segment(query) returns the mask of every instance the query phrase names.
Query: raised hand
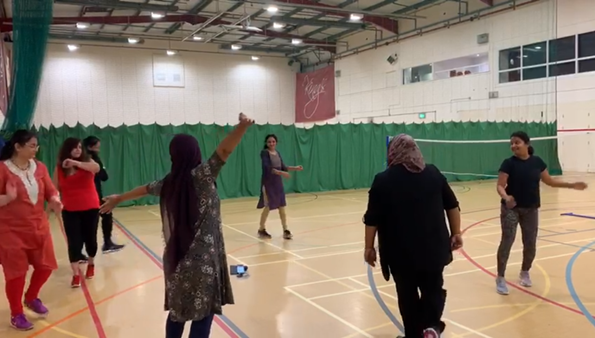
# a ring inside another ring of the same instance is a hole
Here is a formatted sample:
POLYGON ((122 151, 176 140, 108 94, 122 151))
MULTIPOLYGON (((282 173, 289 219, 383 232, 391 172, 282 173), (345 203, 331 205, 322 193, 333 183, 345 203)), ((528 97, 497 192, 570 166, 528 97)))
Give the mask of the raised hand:
POLYGON ((253 124, 256 122, 252 119, 251 119, 244 114, 245 113, 240 113, 239 115, 239 119, 240 125, 248 125, 248 126, 253 124))

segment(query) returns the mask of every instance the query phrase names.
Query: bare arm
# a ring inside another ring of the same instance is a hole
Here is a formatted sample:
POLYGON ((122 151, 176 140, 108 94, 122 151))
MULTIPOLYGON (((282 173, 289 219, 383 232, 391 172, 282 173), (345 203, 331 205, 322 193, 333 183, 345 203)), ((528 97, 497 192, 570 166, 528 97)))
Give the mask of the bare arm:
POLYGON ((236 147, 240 142, 243 136, 246 132, 249 126, 250 126, 255 122, 248 118, 243 114, 240 114, 240 123, 236 126, 232 132, 228 134, 225 138, 218 146, 216 150, 217 154, 223 162, 226 162, 229 157, 236 147))
POLYGON ((376 236, 377 230, 377 226, 375 226, 367 225, 365 231, 365 249, 374 249, 375 238, 376 236))
POLYGON ((509 175, 508 174, 503 172, 499 172, 497 184, 497 191, 500 197, 504 199, 506 199, 508 195, 506 191, 506 188, 509 175))
POLYGON ((447 217, 449 222, 451 235, 460 235, 461 233, 461 219, 460 210, 457 206, 457 208, 446 210, 447 217))
POLYGON ((550 176, 547 170, 543 170, 541 174, 541 178, 542 182, 551 187, 558 188, 574 188, 575 184, 562 181, 563 180, 556 179, 550 176))
POLYGON ((74 161, 74 166, 80 169, 96 174, 101 170, 100 166, 95 161, 91 160, 87 162, 74 161))
POLYGON ((139 186, 135 188, 134 189, 120 195, 118 199, 119 203, 144 197, 148 195, 149 195, 148 188, 147 184, 142 186, 139 186))

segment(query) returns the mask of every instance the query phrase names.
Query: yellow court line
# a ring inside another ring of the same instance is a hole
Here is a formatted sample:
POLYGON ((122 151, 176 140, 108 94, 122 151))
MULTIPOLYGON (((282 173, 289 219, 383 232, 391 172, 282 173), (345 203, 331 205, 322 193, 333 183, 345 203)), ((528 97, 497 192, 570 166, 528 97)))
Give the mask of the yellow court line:
MULTIPOLYGON (((61 333, 68 336, 78 338, 88 338, 88 337, 80 335, 74 333, 60 328, 56 326, 54 326, 50 329, 61 333)), ((45 326, 50 326, 51 324, 45 320, 41 320, 37 322, 40 323, 45 326)))
MULTIPOLYGON (((503 320, 493 324, 475 330, 482 332, 502 325, 517 319, 530 312, 540 305, 543 301, 542 299, 538 299, 529 306, 529 307, 503 320)), ((545 281, 544 291, 541 295, 542 298, 546 298, 550 291, 551 287, 551 280, 549 275, 545 269, 538 264, 534 264, 542 273, 544 277, 545 281)), ((460 335, 460 337, 464 337, 473 333, 469 332, 464 334, 460 335)), ((490 306, 488 305, 486 308, 490 306)))
MULTIPOLYGON (((501 308, 530 306, 534 304, 535 303, 514 303, 512 304, 496 304, 483 306, 471 307, 464 308, 452 310, 448 311, 451 313, 465 312, 470 311, 481 310, 501 308)), ((557 302, 564 305, 573 305, 576 303, 572 302, 557 302)), ((595 301, 591 303, 584 303, 584 305, 595 305, 595 301)), ((548 303, 543 303, 543 305, 548 305, 548 303)))
MULTIPOLYGON (((362 329, 365 333, 366 332, 389 326, 393 325, 393 323, 389 321, 383 324, 368 328, 362 329)), ((361 334, 357 332, 353 333, 343 337, 341 338, 351 338, 356 337, 361 334)))

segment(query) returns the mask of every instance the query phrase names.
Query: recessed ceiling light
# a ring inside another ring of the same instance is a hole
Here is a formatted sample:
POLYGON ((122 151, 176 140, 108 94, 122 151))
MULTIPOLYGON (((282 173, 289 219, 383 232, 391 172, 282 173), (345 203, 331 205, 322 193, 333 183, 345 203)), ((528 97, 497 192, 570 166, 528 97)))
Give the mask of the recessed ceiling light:
POLYGON ((479 57, 480 55, 481 54, 476 54, 476 57, 479 57))
POLYGON ((295 45, 301 44, 302 42, 302 40, 300 39, 294 39, 296 38, 292 39, 291 43, 295 45))
POLYGON ((232 51, 233 50, 238 50, 242 48, 242 46, 241 45, 233 44, 231 46, 232 51))
POLYGON ((540 46, 536 46, 535 49, 539 50, 543 47, 540 46))
POLYGON ((172 56, 177 54, 177 51, 173 50, 167 50, 166 53, 168 56, 172 56))
POLYGON ((75 51, 79 49, 79 46, 74 44, 71 44, 67 45, 68 50, 71 51, 75 51))
POLYGON ((194 37, 193 35, 193 40, 198 41, 204 40, 203 39, 203 37, 201 36, 195 35, 194 37))
POLYGON ((164 17, 165 15, 161 13, 155 12, 151 12, 151 17, 154 19, 160 19, 164 17))
POLYGON ((350 15, 350 20, 353 21, 359 21, 363 19, 363 14, 354 13, 350 15))
POLYGON ((275 13, 278 12, 278 8, 275 6, 271 5, 266 8, 267 12, 271 13, 275 13))
POLYGON ((285 25, 282 23, 274 22, 273 24, 273 28, 278 29, 283 28, 285 25))
POLYGON ((131 37, 130 37, 129 36, 128 41, 131 44, 135 44, 141 41, 140 40, 139 38, 131 37))
POLYGON ((76 23, 76 25, 77 29, 85 29, 89 27, 90 25, 88 23, 78 22, 80 23, 76 23))
POLYGON ((257 56, 253 56, 250 58, 254 61, 260 60, 259 59, 259 57, 257 56))

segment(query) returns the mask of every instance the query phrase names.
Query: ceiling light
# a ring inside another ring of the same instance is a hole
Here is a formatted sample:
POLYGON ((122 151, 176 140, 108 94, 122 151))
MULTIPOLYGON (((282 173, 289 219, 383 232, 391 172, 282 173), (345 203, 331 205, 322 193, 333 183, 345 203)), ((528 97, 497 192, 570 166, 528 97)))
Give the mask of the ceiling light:
POLYGON ((285 25, 282 23, 274 22, 273 24, 273 28, 278 29, 283 28, 285 25))
POLYGON ((355 13, 350 15, 350 20, 353 21, 359 21, 363 19, 363 14, 359 14, 355 13))
POLYGON ((543 47, 540 46, 536 46, 535 49, 539 50, 543 47))
POLYGON ((168 56, 172 56, 177 54, 177 51, 173 50, 167 50, 166 53, 168 56))
POLYGON ((71 51, 75 51, 79 49, 79 46, 74 44, 71 44, 67 45, 68 50, 71 51))
POLYGON ((241 45, 233 44, 231 46, 232 51, 233 50, 238 50, 242 48, 242 46, 241 45))
POLYGON ((151 12, 151 17, 154 19, 160 19, 164 17, 164 14, 156 12, 151 12))
POLYGON ((195 35, 194 37, 193 35, 193 40, 198 41, 200 41, 204 39, 202 38, 204 37, 195 35))
POLYGON ((295 45, 301 44, 302 42, 302 40, 300 39, 294 39, 296 38, 292 39, 291 43, 295 45))
POLYGON ((257 56, 253 56, 250 58, 254 61, 260 60, 259 59, 259 57, 257 56))
POLYGON ((76 23, 76 27, 79 29, 85 29, 89 27, 89 24, 88 23, 78 22, 80 23, 76 23))
POLYGON ((271 6, 273 5, 269 6, 266 8, 267 12, 271 13, 275 13, 278 12, 278 8, 275 6, 271 6))
POLYGON ((480 54, 476 54, 476 57, 480 57, 480 54))
POLYGON ((139 38, 131 37, 130 37, 129 36, 128 41, 131 44, 135 44, 141 41, 140 40, 139 38))

